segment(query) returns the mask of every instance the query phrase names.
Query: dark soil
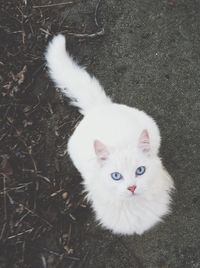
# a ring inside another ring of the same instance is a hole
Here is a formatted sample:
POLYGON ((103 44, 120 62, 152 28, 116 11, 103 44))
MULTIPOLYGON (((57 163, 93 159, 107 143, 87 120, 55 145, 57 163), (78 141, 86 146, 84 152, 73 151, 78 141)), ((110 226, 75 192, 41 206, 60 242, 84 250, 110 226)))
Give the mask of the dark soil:
POLYGON ((0 267, 73 267, 79 260, 76 250, 80 238, 79 225, 83 225, 87 210, 81 193, 80 178, 72 166, 67 154, 67 141, 80 117, 76 111, 68 107, 61 96, 50 83, 47 74, 44 59, 44 53, 48 42, 57 32, 72 33, 68 37, 68 45, 75 43, 77 48, 71 48, 71 51, 76 50, 84 38, 98 37, 102 29, 95 24, 95 11, 98 6, 93 5, 89 7, 85 1, 61 5, 56 1, 24 1, 1 1, 0 26, 0 88, 0 186, 0 267), (75 11, 80 13, 78 21, 74 20, 75 11), (68 21, 68 12, 72 12, 72 15, 68 21), (94 22, 87 25, 88 18, 94 22), (75 36, 83 33, 83 37, 75 36), (89 37, 88 33, 94 35, 89 37), (88 9, 89 14, 84 10, 88 9))

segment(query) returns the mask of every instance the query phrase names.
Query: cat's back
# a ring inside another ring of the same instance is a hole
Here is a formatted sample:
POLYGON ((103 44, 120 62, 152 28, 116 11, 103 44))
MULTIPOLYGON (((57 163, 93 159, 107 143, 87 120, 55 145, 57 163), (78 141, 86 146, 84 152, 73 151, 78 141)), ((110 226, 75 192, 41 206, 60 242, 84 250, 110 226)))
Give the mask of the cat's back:
POLYGON ((129 107, 125 105, 112 103, 112 104, 97 107, 92 110, 83 118, 74 132, 70 140, 69 145, 75 147, 86 154, 90 155, 94 153, 93 144, 94 140, 98 139, 108 146, 120 146, 132 144, 136 143, 141 133, 144 129, 148 129, 153 146, 158 148, 160 143, 160 137, 158 128, 154 120, 144 112, 139 110, 135 108, 129 107))

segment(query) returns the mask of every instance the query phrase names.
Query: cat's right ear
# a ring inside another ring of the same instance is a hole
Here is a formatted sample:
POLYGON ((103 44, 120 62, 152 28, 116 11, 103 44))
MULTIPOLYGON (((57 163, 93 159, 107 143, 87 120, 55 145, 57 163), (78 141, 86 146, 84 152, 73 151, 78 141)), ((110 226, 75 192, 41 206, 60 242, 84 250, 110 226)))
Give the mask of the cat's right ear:
POLYGON ((151 148, 150 147, 150 139, 148 131, 146 129, 144 130, 143 130, 139 138, 139 141, 138 146, 140 149, 141 150, 144 152, 149 152, 151 148))
POLYGON ((95 140, 94 143, 94 148, 96 155, 97 156, 99 160, 106 160, 108 157, 109 153, 107 148, 106 145, 105 145, 100 141, 99 140, 95 140))

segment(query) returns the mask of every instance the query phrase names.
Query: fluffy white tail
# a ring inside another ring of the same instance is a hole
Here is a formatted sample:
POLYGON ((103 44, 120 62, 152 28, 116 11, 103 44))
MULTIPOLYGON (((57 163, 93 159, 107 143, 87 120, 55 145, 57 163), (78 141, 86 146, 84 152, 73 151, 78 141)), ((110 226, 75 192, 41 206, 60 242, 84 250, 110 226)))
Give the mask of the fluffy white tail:
POLYGON ((111 103, 110 97, 107 97, 103 89, 98 80, 94 77, 90 76, 84 68, 80 67, 76 63, 70 56, 66 50, 65 45, 65 38, 63 35, 59 35, 54 37, 52 41, 48 46, 46 56, 47 65, 49 69, 50 75, 57 87, 61 89, 66 96, 70 98, 72 105, 77 106, 82 114, 86 114, 86 112, 97 105, 102 104, 111 103))

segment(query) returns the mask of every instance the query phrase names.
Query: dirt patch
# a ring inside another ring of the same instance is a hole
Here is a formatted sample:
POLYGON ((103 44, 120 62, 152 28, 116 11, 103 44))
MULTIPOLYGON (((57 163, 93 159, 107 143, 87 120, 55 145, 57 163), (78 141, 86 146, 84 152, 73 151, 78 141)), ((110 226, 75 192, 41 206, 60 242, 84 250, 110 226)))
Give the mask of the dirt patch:
POLYGON ((78 2, 58 3, 58 1, 2 1, 0 15, 0 88, 0 187, 0 267, 50 267, 75 267, 80 260, 76 250, 80 237, 79 229, 84 227, 85 219, 87 215, 87 208, 81 193, 80 177, 71 167, 72 165, 67 155, 67 140, 81 116, 73 108, 69 108, 61 95, 55 89, 49 81, 46 71, 43 55, 48 42, 55 33, 62 32, 68 35, 68 47, 76 40, 77 47, 70 49, 75 51, 85 39, 95 38, 103 34, 103 29, 99 26, 97 19, 99 3, 91 4, 84 1, 78 2))

